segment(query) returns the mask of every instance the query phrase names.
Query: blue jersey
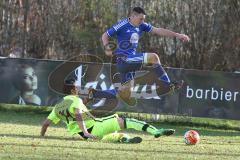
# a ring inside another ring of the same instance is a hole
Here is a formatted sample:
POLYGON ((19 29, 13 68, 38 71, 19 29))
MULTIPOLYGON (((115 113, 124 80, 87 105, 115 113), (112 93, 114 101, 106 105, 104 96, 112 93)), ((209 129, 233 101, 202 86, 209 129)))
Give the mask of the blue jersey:
POLYGON ((153 28, 153 26, 147 23, 143 23, 138 26, 135 26, 131 24, 128 18, 122 20, 108 29, 106 33, 111 37, 115 37, 116 36, 118 44, 115 54, 119 54, 123 53, 129 55, 135 55, 138 44, 139 38, 142 36, 143 32, 151 32, 153 28))

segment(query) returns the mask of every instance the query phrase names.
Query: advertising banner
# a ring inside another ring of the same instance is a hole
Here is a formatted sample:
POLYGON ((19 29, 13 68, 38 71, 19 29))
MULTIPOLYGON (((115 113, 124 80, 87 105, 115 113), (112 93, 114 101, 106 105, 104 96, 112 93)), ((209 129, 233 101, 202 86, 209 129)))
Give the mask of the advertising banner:
MULTIPOLYGON (((122 112, 136 112, 162 114, 181 115, 185 115, 199 117, 208 117, 234 119, 240 119, 239 112, 240 114, 240 96, 239 92, 240 88, 240 75, 238 74, 219 72, 165 68, 171 80, 184 80, 185 82, 183 87, 180 91, 164 95, 158 95, 156 88, 158 88, 157 79, 151 67, 147 67, 142 70, 136 72, 134 85, 131 90, 132 90, 131 96, 137 99, 137 106, 129 106, 120 99, 108 99, 106 98, 96 99, 87 107, 97 110, 103 110, 109 112, 121 111, 122 112)), ((73 78, 75 79, 80 91, 80 97, 86 97, 88 93, 88 88, 94 88, 100 90, 117 89, 121 86, 118 73, 114 64, 104 63, 97 59, 95 63, 89 63, 78 61, 58 61, 27 59, 12 59, 6 58, 0 60, 0 103, 6 103, 21 104, 41 106, 53 106, 65 95, 63 91, 63 86, 66 80, 73 78)))
POLYGON ((185 81, 185 86, 181 92, 179 100, 179 113, 189 113, 193 116, 201 117, 205 117, 235 119, 240 119, 240 74, 235 73, 217 72, 211 71, 189 70, 184 70, 182 73, 182 77, 185 81))

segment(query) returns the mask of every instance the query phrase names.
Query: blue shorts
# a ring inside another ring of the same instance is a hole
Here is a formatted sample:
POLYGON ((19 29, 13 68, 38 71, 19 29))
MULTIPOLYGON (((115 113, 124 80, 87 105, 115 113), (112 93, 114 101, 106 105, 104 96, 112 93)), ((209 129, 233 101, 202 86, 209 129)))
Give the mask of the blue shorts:
POLYGON ((145 53, 138 53, 134 55, 119 54, 115 55, 117 56, 117 70, 120 74, 121 84, 124 84, 134 79, 135 75, 135 71, 141 70, 142 66, 143 68, 144 61, 144 57, 145 53))

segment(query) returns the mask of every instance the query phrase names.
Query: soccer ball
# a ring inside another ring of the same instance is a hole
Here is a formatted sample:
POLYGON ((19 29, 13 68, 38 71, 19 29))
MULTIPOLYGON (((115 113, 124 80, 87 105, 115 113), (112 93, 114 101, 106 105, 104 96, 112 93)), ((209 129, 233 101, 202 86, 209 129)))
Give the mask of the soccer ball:
POLYGON ((187 131, 184 135, 184 140, 187 145, 194 145, 200 142, 200 137, 197 131, 193 130, 191 130, 187 131))

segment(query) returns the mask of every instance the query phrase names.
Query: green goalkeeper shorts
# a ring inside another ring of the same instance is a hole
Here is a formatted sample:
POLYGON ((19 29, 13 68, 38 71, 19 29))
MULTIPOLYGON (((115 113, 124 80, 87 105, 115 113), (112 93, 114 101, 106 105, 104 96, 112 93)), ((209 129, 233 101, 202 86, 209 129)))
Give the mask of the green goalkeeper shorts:
POLYGON ((116 114, 113 115, 101 118, 97 118, 95 119, 96 121, 92 129, 91 134, 99 138, 103 138, 103 136, 107 135, 107 134, 116 132, 117 131, 121 130, 121 129, 118 122, 118 115, 116 114))

